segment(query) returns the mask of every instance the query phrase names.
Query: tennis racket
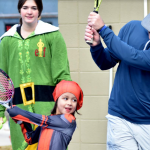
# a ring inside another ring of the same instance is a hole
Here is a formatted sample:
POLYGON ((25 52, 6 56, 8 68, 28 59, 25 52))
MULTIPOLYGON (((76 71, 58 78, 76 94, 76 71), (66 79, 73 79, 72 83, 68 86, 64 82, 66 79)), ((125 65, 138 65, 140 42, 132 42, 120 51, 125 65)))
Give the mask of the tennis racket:
MULTIPOLYGON (((94 5, 94 11, 92 12, 98 13, 99 8, 102 0, 95 0, 94 5)), ((92 39, 88 41, 87 39, 86 43, 90 45, 93 43, 93 37, 92 39)))
MULTIPOLYGON (((10 103, 12 108, 12 106, 12 100, 14 96, 14 86, 12 81, 10 77, 1 69, 0 70, 0 104, 7 108, 7 109, 11 109, 10 108, 7 104, 8 103, 10 103)), ((19 124, 22 122, 20 121, 16 122, 19 124)))
POLYGON ((0 70, 0 104, 4 106, 9 109, 10 107, 6 104, 10 102, 10 103, 12 107, 12 101, 14 94, 14 88, 13 83, 9 76, 1 69, 0 70))

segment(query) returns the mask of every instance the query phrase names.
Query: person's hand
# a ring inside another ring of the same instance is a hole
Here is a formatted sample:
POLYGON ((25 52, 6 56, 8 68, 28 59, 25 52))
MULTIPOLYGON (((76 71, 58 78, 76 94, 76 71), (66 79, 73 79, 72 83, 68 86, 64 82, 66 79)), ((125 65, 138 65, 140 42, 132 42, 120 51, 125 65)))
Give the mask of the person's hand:
POLYGON ((92 27, 96 30, 98 30, 105 25, 105 24, 100 15, 94 12, 91 12, 88 17, 88 25, 92 27))
POLYGON ((95 46, 99 44, 100 44, 101 40, 100 42, 100 36, 98 32, 93 28, 88 25, 87 24, 85 31, 85 36, 84 37, 85 41, 90 41, 93 37, 93 43, 89 46, 95 46))
POLYGON ((1 117, 0 118, 0 130, 3 126, 3 125, 7 120, 5 116, 3 117, 5 118, 1 117))

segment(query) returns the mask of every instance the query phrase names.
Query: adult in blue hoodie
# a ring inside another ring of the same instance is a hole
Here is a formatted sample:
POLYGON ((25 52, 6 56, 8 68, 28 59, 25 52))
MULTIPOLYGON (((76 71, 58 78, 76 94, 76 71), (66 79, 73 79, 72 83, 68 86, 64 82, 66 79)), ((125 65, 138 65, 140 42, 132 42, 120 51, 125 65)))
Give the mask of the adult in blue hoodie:
POLYGON ((150 140, 150 51, 149 47, 150 39, 150 34, 147 23, 150 21, 150 14, 145 18, 143 20, 141 26, 141 21, 131 21, 121 28, 118 37, 106 26, 99 14, 92 12, 88 18, 88 24, 85 31, 85 41, 90 40, 93 36, 93 44, 91 44, 90 51, 95 62, 101 70, 105 70, 109 69, 113 67, 118 63, 119 63, 109 101, 108 108, 108 112, 107 119, 108 117, 107 140, 107 149, 124 150, 136 150, 140 149, 145 150, 150 150, 149 142, 150 140), (104 48, 100 40, 100 36, 102 37, 107 47, 108 48, 104 48))

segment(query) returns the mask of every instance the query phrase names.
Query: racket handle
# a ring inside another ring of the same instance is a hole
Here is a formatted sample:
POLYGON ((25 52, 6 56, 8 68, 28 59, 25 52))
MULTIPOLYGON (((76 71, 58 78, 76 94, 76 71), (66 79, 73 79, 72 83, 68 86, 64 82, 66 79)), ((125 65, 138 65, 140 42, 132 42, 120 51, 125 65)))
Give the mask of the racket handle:
POLYGON ((94 11, 96 10, 92 11, 98 14, 98 11, 94 11))
POLYGON ((92 45, 93 43, 93 38, 90 39, 92 40, 87 40, 86 42, 87 44, 92 45))
MULTIPOLYGON (((93 38, 90 39, 92 40, 86 41, 87 44, 92 45, 93 43, 93 38)), ((94 11, 96 10, 92 11, 98 14, 98 11, 94 11)))
POLYGON ((8 109, 10 109, 10 107, 5 103, 0 102, 0 104, 7 108, 8 109))

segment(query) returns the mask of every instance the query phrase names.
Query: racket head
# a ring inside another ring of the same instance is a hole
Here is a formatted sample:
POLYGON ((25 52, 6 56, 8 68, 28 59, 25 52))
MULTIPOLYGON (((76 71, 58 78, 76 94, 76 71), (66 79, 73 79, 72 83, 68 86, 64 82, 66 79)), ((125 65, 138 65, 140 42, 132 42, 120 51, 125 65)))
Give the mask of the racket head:
POLYGON ((14 86, 12 81, 10 77, 1 69, 0 70, 0 103, 3 104, 9 103, 13 98, 14 94, 14 86))

